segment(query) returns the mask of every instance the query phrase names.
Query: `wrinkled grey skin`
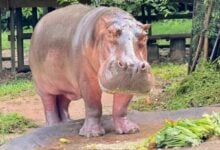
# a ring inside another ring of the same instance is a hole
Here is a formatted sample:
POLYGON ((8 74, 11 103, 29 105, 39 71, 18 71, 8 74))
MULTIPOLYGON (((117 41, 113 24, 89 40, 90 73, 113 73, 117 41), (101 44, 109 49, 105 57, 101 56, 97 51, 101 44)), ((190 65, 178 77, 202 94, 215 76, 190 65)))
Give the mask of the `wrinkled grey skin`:
POLYGON ((48 125, 52 125, 69 121, 68 107, 71 100, 77 100, 83 97, 85 104, 86 112, 86 116, 84 124, 79 134, 87 137, 103 135, 105 132, 100 122, 100 118, 102 114, 101 97, 102 91, 114 93, 113 115, 113 119, 116 132, 121 134, 126 133, 133 133, 138 131, 140 128, 126 117, 128 105, 134 93, 138 93, 145 94, 149 92, 152 84, 152 76, 150 72, 150 67, 146 60, 147 56, 146 40, 147 39, 145 30, 149 29, 149 25, 144 25, 137 21, 127 13, 117 8, 107 8, 103 7, 97 8, 91 8, 87 6, 79 5, 73 5, 59 9, 48 14, 41 19, 35 29, 31 41, 31 45, 29 57, 30 66, 32 71, 37 91, 43 102, 46 119, 48 125))

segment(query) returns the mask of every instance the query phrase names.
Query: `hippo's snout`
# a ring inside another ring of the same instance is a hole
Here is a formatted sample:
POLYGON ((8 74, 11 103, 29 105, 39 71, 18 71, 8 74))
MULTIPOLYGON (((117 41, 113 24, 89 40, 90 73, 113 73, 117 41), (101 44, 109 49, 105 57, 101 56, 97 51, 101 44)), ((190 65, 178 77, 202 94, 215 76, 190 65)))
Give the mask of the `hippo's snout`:
POLYGON ((151 68, 148 62, 140 60, 134 61, 124 61, 117 59, 115 59, 106 64, 107 65, 102 67, 104 68, 100 70, 99 82, 102 89, 107 92, 113 93, 117 92, 124 93, 122 92, 128 93, 143 94, 147 94, 150 90, 152 85, 152 81, 151 76, 152 76, 151 72, 151 68))
POLYGON ((126 70, 131 70, 131 72, 136 72, 134 73, 143 72, 150 72, 150 68, 151 68, 149 64, 147 63, 149 62, 143 61, 131 62, 119 60, 117 62, 117 67, 121 69, 121 70, 128 71, 126 70))

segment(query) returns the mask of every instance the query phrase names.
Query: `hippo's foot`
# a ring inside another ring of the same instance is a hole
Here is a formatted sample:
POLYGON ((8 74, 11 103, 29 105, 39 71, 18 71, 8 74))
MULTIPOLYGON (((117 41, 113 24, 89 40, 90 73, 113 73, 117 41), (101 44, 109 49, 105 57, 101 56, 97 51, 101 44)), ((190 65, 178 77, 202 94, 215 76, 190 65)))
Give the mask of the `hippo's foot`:
POLYGON ((138 125, 132 122, 126 117, 116 117, 118 118, 114 118, 114 122, 115 128, 116 133, 121 134, 126 134, 139 132, 139 128, 138 125))
POLYGON ((96 121, 96 119, 86 119, 84 123, 82 128, 80 129, 79 134, 79 135, 89 137, 95 137, 100 136, 105 134, 105 130, 104 129, 101 125, 100 122, 96 121))

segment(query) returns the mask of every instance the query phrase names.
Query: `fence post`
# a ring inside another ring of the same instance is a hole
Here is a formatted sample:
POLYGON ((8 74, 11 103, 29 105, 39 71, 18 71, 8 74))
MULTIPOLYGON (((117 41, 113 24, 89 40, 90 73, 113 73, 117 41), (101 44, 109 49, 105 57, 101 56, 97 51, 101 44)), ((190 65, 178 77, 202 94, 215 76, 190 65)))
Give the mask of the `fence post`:
MULTIPOLYGON (((152 23, 151 10, 151 6, 147 5, 147 15, 148 13, 147 20, 150 25, 152 23)), ((149 30, 149 31, 148 35, 152 35, 152 26, 149 30)))
POLYGON ((17 34, 17 56, 18 66, 18 70, 21 70, 23 68, 24 64, 24 57, 23 44, 23 40, 22 36, 23 32, 22 25, 22 8, 16 8, 16 18, 17 34))
POLYGON ((3 64, 2 59, 2 31, 1 18, 1 7, 0 10, 0 73, 3 69, 2 62, 3 64))
POLYGON ((16 68, 14 67, 16 67, 15 62, 15 19, 14 12, 14 8, 10 8, 10 29, 11 33, 9 34, 11 34, 10 38, 11 46, 11 69, 12 73, 15 73, 16 72, 16 68))

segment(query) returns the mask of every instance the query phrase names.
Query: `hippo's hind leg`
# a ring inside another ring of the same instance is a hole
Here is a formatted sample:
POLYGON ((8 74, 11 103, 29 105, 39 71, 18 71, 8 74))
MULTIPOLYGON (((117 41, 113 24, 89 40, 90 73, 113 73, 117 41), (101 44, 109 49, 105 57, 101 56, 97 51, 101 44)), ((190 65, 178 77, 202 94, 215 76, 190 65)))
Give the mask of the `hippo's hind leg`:
POLYGON ((82 92, 83 93, 81 93, 85 103, 85 108, 86 114, 85 112, 86 117, 83 125, 79 132, 79 135, 86 136, 86 137, 99 136, 105 134, 105 130, 104 129, 101 125, 100 119, 101 119, 102 112, 101 97, 101 91, 99 87, 98 82, 96 79, 92 79, 91 76, 88 80, 88 78, 85 80, 83 79, 81 80, 87 81, 89 82, 82 82, 81 86, 82 92))
POLYGON ((61 95, 57 96, 57 102, 58 112, 61 122, 67 122, 71 120, 69 115, 68 108, 71 101, 72 100, 67 99, 65 96, 61 95))
POLYGON ((44 94, 45 95, 41 95, 41 97, 44 107, 45 115, 48 127, 49 126, 54 125, 59 123, 62 122, 66 122, 70 120, 69 114, 68 112, 68 108, 70 101, 63 96, 62 95, 58 95, 44 94))
POLYGON ((113 120, 116 132, 120 134, 133 133, 138 132, 139 130, 139 126, 129 120, 127 117, 127 108, 133 96, 132 95, 124 94, 114 94, 113 111, 113 120))

